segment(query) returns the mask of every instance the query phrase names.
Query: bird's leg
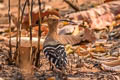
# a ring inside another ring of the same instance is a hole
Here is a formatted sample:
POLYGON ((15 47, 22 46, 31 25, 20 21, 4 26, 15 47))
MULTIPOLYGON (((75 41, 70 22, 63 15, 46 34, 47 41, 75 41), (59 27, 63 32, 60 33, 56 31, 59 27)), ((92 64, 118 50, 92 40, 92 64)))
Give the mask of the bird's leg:
POLYGON ((49 61, 50 65, 50 69, 49 70, 53 71, 54 67, 51 62, 52 61, 49 61))
POLYGON ((67 80, 67 74, 65 70, 63 69, 59 76, 61 78, 59 79, 66 80, 67 80))
POLYGON ((67 80, 66 72, 64 71, 67 70, 63 67, 62 66, 62 70, 55 69, 52 71, 56 74, 55 75, 56 80, 67 80))

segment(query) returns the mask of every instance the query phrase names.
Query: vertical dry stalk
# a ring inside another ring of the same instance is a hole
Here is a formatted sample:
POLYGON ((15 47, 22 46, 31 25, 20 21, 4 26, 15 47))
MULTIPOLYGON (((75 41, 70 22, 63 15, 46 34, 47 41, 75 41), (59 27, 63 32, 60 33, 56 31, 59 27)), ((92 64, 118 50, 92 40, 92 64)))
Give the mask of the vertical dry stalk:
MULTIPOLYGON (((23 7, 20 19, 20 29, 19 27, 20 31, 19 34, 20 36, 19 41, 21 41, 21 34, 22 22, 24 14, 25 9, 27 2, 27 0, 26 0, 23 7)), ((20 8, 19 7, 19 9, 20 9, 20 8)))
POLYGON ((12 52, 11 39, 11 19, 10 6, 10 0, 8 2, 8 8, 9 6, 8 10, 9 22, 9 38, 10 36, 9 43, 9 47, 10 49, 9 54, 9 58, 11 62, 12 58, 12 52))
POLYGON ((18 5, 19 4, 18 8, 19 12, 18 10, 18 15, 19 27, 19 35, 18 33, 19 37, 19 44, 18 49, 19 47, 19 52, 20 54, 21 42, 21 25, 20 27, 21 23, 20 20, 21 22, 21 16, 20 18, 21 12, 20 13, 21 9, 20 11, 21 7, 21 0, 19 0, 19 1, 18 5))
MULTIPOLYGON (((20 16, 21 12, 20 11, 21 7, 20 9, 21 1, 22 0, 19 0, 18 5, 19 3, 18 8, 18 16, 19 28, 19 32, 18 37, 19 35, 18 39, 19 37, 18 49, 19 53, 18 56, 19 57, 20 57, 20 53, 21 43, 21 32, 20 23, 21 25, 20 20, 20 16)), ((19 62, 19 58, 18 58, 18 59, 19 62)))
MULTIPOLYGON (((31 9, 30 13, 31 17, 31 24, 33 19, 32 20, 33 15, 32 17, 33 6, 33 2, 34 4, 33 0, 31 0, 31 9)), ((33 58, 34 60, 33 56, 34 54, 32 50, 31 57, 31 63, 33 63, 33 58)), ((31 35, 30 33, 32 39, 32 24, 31 26, 31 35)), ((31 48, 33 50, 32 48, 34 47, 32 45, 31 48)))
MULTIPOLYGON (((30 48, 31 46, 30 51, 30 60, 32 63, 32 8, 30 7, 31 5, 30 1, 28 0, 28 9, 29 17, 29 21, 30 33, 30 48)), ((31 0, 31 2, 32 2, 32 1, 31 0)))
POLYGON ((39 10, 39 24, 38 37, 38 50, 36 55, 36 59, 35 66, 37 66, 37 68, 39 63, 40 57, 40 43, 41 31, 41 4, 40 0, 38 0, 39 10))
POLYGON ((21 36, 20 31, 21 33, 20 26, 20 8, 21 0, 19 0, 18 3, 18 23, 17 30, 17 34, 16 43, 17 41, 16 46, 16 54, 15 58, 16 56, 16 62, 18 66, 19 64, 19 59, 20 55, 19 57, 20 53, 20 34, 21 36))
POLYGON ((26 8, 27 0, 26 0, 23 7, 21 17, 21 22, 20 20, 21 26, 22 28, 22 22, 24 14, 25 8, 26 8))
POLYGON ((21 0, 19 0, 18 3, 18 17, 17 22, 18 20, 17 30, 16 43, 16 49, 15 58, 14 56, 16 64, 19 65, 20 61, 20 55, 21 41, 21 30, 23 17, 25 9, 27 2, 27 0, 25 1, 22 11, 22 13, 20 13, 21 5, 20 7, 21 3, 21 0), (21 15, 20 16, 20 14, 21 14, 21 15))

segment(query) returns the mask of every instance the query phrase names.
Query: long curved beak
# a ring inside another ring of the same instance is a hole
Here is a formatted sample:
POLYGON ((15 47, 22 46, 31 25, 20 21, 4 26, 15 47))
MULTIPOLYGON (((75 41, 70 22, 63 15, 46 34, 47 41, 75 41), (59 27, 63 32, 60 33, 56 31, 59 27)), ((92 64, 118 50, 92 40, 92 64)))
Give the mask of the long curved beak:
POLYGON ((59 22, 64 22, 62 21, 69 22, 72 24, 76 25, 77 23, 73 21, 65 19, 59 19, 59 22))

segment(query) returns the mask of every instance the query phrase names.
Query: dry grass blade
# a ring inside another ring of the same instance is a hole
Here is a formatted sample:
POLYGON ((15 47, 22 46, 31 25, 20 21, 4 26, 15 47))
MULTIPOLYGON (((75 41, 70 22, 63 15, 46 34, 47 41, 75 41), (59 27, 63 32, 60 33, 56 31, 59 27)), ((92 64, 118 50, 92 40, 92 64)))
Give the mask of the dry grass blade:
POLYGON ((11 41, 11 20, 10 7, 10 0, 8 2, 9 9, 8 10, 9 22, 9 37, 10 35, 9 44, 10 49, 9 56, 10 62, 12 58, 12 54, 11 56, 12 52, 11 41))
MULTIPOLYGON (((25 2, 22 10, 22 14, 21 14, 21 24, 23 19, 24 11, 25 11, 26 5, 27 4, 27 0, 25 2)), ((21 25, 22 25, 22 24, 21 25)))
POLYGON ((41 4, 40 0, 38 0, 39 10, 39 24, 38 37, 38 50, 36 54, 36 59, 35 66, 38 66, 40 58, 40 43, 41 31, 41 4))
POLYGON ((30 33, 30 48, 31 46, 30 53, 30 59, 32 63, 32 6, 31 8, 32 4, 31 6, 33 0, 30 2, 30 0, 27 0, 28 8, 29 17, 29 21, 30 33))
MULTIPOLYGON (((33 6, 34 0, 31 0, 31 7, 30 5, 31 9, 30 11, 31 19, 31 24, 30 31, 30 35, 31 41, 32 41, 32 26, 33 28, 32 24, 33 18, 32 19, 33 15, 32 17, 33 6)), ((30 54, 31 58, 31 63, 33 63, 33 59, 35 54, 34 55, 32 50, 34 49, 32 49, 33 45, 33 43, 31 42, 31 56, 30 54)))
MULTIPOLYGON (((17 26, 17 30, 16 43, 16 52, 14 58, 16 62, 17 65, 19 65, 19 61, 20 55, 19 57, 20 53, 20 49, 19 51, 20 48, 21 42, 21 30, 23 17, 25 9, 27 2, 27 0, 25 2, 21 13, 21 17, 20 14, 20 7, 21 1, 19 0, 18 5, 18 15, 17 26)), ((15 18, 15 20, 16 20, 16 19, 15 18)))
MULTIPOLYGON (((22 13, 20 18, 20 15, 19 16, 19 47, 21 43, 21 33, 22 23, 24 12, 27 2, 27 0, 26 0, 24 5, 23 8, 22 13)), ((19 3, 19 12, 20 10, 20 1, 19 3)), ((18 13, 20 14, 20 12, 18 13)))
POLYGON ((21 0, 19 0, 18 3, 18 21, 17 19, 18 23, 17 30, 16 43, 16 54, 15 55, 16 63, 18 66, 20 61, 19 60, 20 55, 19 57, 20 53, 20 34, 21 36, 20 31, 21 31, 20 28, 20 8, 21 0))

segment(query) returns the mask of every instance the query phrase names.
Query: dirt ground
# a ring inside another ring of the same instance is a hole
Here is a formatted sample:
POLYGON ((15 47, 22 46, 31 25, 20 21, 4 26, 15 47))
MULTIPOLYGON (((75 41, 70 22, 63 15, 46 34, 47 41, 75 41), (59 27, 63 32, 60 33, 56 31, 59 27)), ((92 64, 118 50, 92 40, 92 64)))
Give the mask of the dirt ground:
MULTIPOLYGON (((110 56, 106 58, 113 57, 118 58, 118 55, 120 55, 120 53, 118 52, 120 48, 120 44, 119 40, 120 36, 119 34, 120 26, 119 26, 113 30, 113 32, 105 34, 109 37, 107 41, 107 45, 114 45, 111 47, 105 47, 109 50, 103 53, 101 52, 96 53, 96 56, 102 58, 101 60, 97 60, 93 58, 90 57, 86 58, 80 57, 76 54, 71 54, 67 56, 69 64, 68 65, 68 66, 70 70, 68 70, 65 76, 66 78, 63 80, 120 80, 120 72, 108 71, 104 71, 99 64, 100 64, 99 61, 105 61, 105 56, 109 54, 110 54, 110 56), (110 35, 115 31, 118 31, 118 35, 112 36, 114 35, 110 35), (114 53, 117 52, 119 53, 114 53), (84 58, 84 62, 83 60, 84 58)), ((33 72, 34 73, 30 74, 26 72, 21 71, 15 64, 10 64, 8 61, 9 52, 9 48, 7 44, 6 43, 6 39, 4 38, 8 37, 9 33, 8 32, 8 5, 8 0, 4 0, 4 2, 2 3, 0 3, 0 80, 54 80, 55 76, 59 75, 57 72, 57 74, 54 72, 50 70, 50 66, 49 63, 45 57, 42 51, 41 50, 40 61, 40 67, 38 68, 34 68, 33 72)), ((67 4, 62 2, 62 0, 41 0, 44 1, 48 4, 53 6, 56 8, 62 9, 60 10, 62 11, 69 11, 69 7, 70 8, 67 4), (61 5, 62 3, 62 6, 55 6, 57 5, 61 5), (48 1, 52 1, 50 2, 48 3, 48 1)), ((17 16, 17 1, 19 0, 11 0, 11 13, 17 16)), ((81 4, 85 3, 89 0, 78 0, 78 6, 81 4)), ((93 1, 93 3, 101 3, 100 0, 93 0, 91 2, 93 1)), ((12 28, 15 28, 15 26, 16 25, 12 24, 12 28)), ((92 45, 92 43, 87 43, 87 45, 92 45)), ((23 4, 24 2, 24 0, 20 0, 22 1, 23 4)), ((15 51, 14 49, 13 52, 15 51)), ((13 48, 15 48, 14 46, 13 48)))

